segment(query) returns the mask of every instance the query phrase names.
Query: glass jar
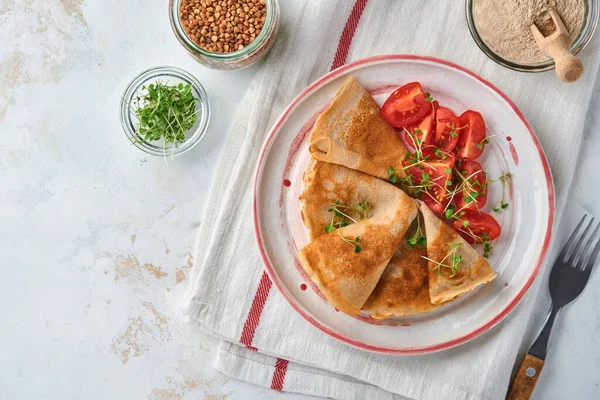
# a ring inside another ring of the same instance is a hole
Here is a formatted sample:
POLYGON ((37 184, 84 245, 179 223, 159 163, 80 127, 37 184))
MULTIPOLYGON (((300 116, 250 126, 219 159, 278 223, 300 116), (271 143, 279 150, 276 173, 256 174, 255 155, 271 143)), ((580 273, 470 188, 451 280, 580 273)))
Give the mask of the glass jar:
POLYGON ((180 5, 183 0, 169 0, 169 16, 171 25, 174 33, 181 44, 197 61, 211 68, 225 70, 239 69, 247 67, 254 63, 264 56, 270 49, 274 43, 279 26, 279 9, 278 0, 266 0, 266 14, 264 24, 258 35, 253 42, 241 49, 230 53, 221 53, 209 52, 192 41, 187 35, 182 24, 180 17, 180 5))
POLYGON ((177 67, 162 66, 149 69, 136 76, 127 87, 122 98, 120 113, 121 123, 124 131, 131 143, 141 150, 152 155, 166 157, 182 154, 194 147, 202 138, 207 130, 210 117, 210 107, 206 91, 197 79, 187 72, 177 67), (191 86, 196 101, 195 110, 197 118, 195 125, 186 133, 186 140, 182 143, 163 143, 163 141, 146 141, 136 131, 137 118, 131 105, 143 86, 147 86, 158 81, 170 85, 177 85, 181 83, 191 86))
MULTIPOLYGON (((540 72, 555 69, 554 60, 550 59, 541 63, 527 64, 521 64, 505 59, 490 49, 483 40, 479 34, 475 22, 474 13, 474 5, 476 0, 466 0, 466 17, 468 26, 471 34, 474 40, 481 50, 491 59, 502 66, 515 70, 525 72, 540 72)), ((585 19, 582 25, 581 31, 571 45, 571 52, 575 55, 585 48, 585 47, 591 39, 597 26, 600 13, 599 8, 600 0, 587 0, 586 4, 585 19)))

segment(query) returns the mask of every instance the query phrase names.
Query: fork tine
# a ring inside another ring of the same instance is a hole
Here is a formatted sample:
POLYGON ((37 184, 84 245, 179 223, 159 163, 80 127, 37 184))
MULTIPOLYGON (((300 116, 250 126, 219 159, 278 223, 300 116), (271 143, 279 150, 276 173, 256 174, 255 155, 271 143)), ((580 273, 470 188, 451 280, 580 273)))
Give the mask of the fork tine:
POLYGON ((569 262, 572 267, 575 267, 576 260, 578 260, 585 248, 583 245, 587 236, 589 231, 593 224, 595 219, 593 216, 590 221, 576 243, 572 253, 570 254, 569 258, 570 262, 569 262))
POLYGON ((586 267, 584 271, 582 272, 585 274, 586 280, 588 279, 592 271, 596 264, 598 257, 600 253, 600 239, 599 239, 595 246, 593 251, 590 256, 586 261, 586 267))
POLYGON ((594 217, 590 223, 590 224, 582 236, 579 242, 577 254, 574 255, 575 257, 572 264, 573 267, 581 269, 583 271, 586 264, 584 261, 586 257, 584 256, 589 253, 588 249, 590 249, 593 242, 596 238, 596 236, 600 227, 600 223, 596 225, 596 227, 590 236, 586 240, 586 236, 588 229, 593 225, 594 217), (580 265, 579 263, 580 259, 582 261, 580 265))
POLYGON ((562 259, 565 264, 567 261, 567 256, 570 252, 570 249, 575 239, 578 235, 581 227, 588 215, 584 213, 584 215, 575 229, 565 245, 564 246, 559 256, 559 259, 562 259))

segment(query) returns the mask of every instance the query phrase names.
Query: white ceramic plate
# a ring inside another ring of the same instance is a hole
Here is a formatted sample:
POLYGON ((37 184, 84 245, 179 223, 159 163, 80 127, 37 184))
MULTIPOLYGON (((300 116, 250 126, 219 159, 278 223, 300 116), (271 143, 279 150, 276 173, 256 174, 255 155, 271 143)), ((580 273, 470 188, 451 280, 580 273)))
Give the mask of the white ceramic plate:
POLYGON ((446 61, 424 57, 401 55, 387 55, 360 60, 336 69, 315 82, 294 99, 278 120, 269 134, 259 159, 254 185, 254 219, 257 242, 269 276, 278 289, 294 308, 309 322, 330 336, 362 349, 391 354, 418 354, 437 351, 461 344, 483 333, 495 325, 513 309, 531 285, 545 257, 551 237, 554 212, 554 192, 549 166, 535 134, 516 106, 498 89, 472 72, 446 61), (490 143, 479 161, 493 179, 510 170, 514 178, 506 193, 511 204, 503 213, 495 214, 490 210, 500 202, 502 184, 490 184, 486 211, 494 215, 502 227, 502 235, 494 244, 494 251, 489 261, 498 275, 496 279, 458 300, 431 313, 376 322, 362 316, 354 317, 336 311, 316 290, 304 273, 297 258, 298 250, 308 243, 307 231, 302 224, 298 198, 303 189, 302 177, 310 158, 305 138, 319 113, 331 102, 339 86, 350 75, 356 77, 381 105, 395 88, 412 81, 418 81, 442 105, 452 108, 458 115, 468 108, 481 112, 486 122, 490 143))

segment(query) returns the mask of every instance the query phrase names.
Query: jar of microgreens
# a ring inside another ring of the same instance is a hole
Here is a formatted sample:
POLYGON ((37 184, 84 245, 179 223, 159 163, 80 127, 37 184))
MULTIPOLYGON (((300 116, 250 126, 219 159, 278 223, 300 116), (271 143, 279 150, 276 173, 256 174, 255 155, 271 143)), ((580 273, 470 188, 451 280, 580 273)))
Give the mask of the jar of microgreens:
POLYGON ((278 30, 280 17, 278 0, 169 0, 169 17, 173 32, 180 43, 197 61, 211 68, 225 70, 244 68, 253 64, 265 55, 273 46, 278 30))
POLYGON ((133 79, 126 89, 122 99, 120 113, 122 127, 131 143, 148 154, 165 157, 170 157, 186 152, 201 140, 207 130, 210 117, 210 108, 207 95, 203 87, 197 79, 187 72, 179 68, 168 66, 161 66, 146 70, 133 79))

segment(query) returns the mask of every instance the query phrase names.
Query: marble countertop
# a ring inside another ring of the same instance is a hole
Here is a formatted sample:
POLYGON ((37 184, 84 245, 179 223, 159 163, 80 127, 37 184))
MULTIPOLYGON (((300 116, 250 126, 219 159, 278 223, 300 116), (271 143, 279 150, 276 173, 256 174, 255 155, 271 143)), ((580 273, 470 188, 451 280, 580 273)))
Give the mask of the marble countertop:
MULTIPOLYGON (((227 73, 205 69, 188 56, 172 34, 164 1, 156 1, 0 0, 0 133, 4 143, 0 150, 0 355, 0 391, 6 399, 146 399, 150 400, 306 398, 302 396, 282 394, 224 377, 212 368, 212 349, 216 342, 184 324, 180 309, 193 261, 191 254, 205 201, 229 121, 257 67, 227 73), (145 154, 129 144, 121 128, 118 113, 120 98, 128 82, 140 71, 155 65, 177 65, 195 75, 207 89, 213 113, 207 135, 193 150, 168 162, 145 154)), ((600 294, 600 273, 596 273, 580 299, 565 309, 559 321, 546 366, 535 394, 536 399, 600 399, 600 294)), ((590 113, 579 170, 572 189, 573 198, 562 224, 571 226, 584 209, 600 217, 600 178, 592 174, 600 150, 599 111, 590 113)), ((532 317, 532 336, 549 304, 545 290, 539 300, 538 313, 532 317)), ((598 93, 591 108, 598 110, 598 93)), ((555 242, 563 242, 564 233, 555 242)))

